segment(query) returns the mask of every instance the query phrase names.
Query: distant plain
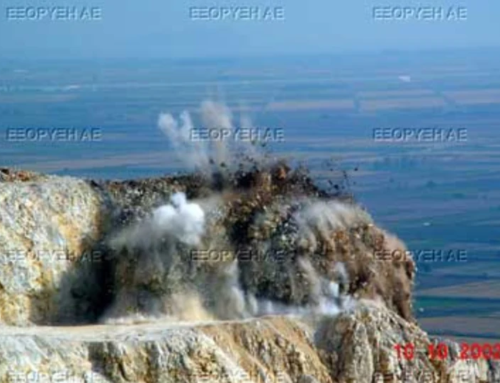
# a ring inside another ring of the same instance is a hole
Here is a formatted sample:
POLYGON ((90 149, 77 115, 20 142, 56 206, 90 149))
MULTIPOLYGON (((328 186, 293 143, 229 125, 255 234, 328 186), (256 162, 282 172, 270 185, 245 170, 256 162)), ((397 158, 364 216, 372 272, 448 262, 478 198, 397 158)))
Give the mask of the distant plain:
POLYGON ((339 175, 327 169, 329 158, 349 173, 351 190, 379 224, 401 237, 411 250, 464 250, 468 254, 466 262, 444 261, 420 261, 416 289, 416 313, 425 329, 436 335, 490 342, 500 339, 500 295, 500 64, 500 54, 491 51, 472 59, 469 53, 460 51, 446 54, 411 54, 397 53, 361 56, 202 61, 198 62, 101 62, 3 63, 0 67, 0 165, 59 174, 101 178, 137 178, 187 170, 157 127, 158 115, 163 112, 177 114, 186 109, 192 113, 197 127, 200 102, 208 99, 226 102, 237 118, 248 115, 256 126, 284 129, 284 142, 271 142, 268 149, 277 155, 305 161, 320 184, 339 175), (94 127, 102 130, 102 140, 94 142, 7 141, 7 129, 54 128, 84 129, 94 127), (467 129, 466 142, 431 142, 415 141, 383 142, 374 140, 375 128, 420 128, 467 129))

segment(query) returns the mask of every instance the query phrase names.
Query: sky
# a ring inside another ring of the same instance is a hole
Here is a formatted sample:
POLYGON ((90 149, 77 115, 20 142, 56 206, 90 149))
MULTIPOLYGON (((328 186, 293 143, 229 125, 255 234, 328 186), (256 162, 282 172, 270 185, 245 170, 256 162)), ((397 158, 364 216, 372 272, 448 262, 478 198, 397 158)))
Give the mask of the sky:
POLYGON ((380 51, 385 50, 436 50, 456 48, 500 47, 500 0, 455 1, 449 0, 343 0, 95 0, 0 0, 0 59, 12 58, 19 59, 69 58, 82 59, 107 58, 197 58, 321 54, 380 51), (430 14, 427 9, 440 7, 444 10, 444 17, 436 11, 430 14), (254 7, 251 15, 242 8, 254 7), (66 12, 71 7, 73 17, 66 12), (222 20, 222 11, 227 14, 222 20))

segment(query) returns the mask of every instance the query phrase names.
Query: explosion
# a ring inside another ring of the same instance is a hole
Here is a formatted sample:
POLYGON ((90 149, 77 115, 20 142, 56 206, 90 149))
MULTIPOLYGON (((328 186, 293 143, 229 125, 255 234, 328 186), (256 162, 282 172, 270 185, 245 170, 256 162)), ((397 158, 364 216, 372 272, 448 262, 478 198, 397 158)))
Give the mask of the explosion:
MULTIPOLYGON (((235 155, 223 142, 215 146, 216 157, 229 165, 221 166, 206 147, 202 150, 185 150, 187 129, 194 127, 190 115, 184 111, 180 124, 169 114, 161 115, 159 125, 173 141, 173 148, 182 148, 188 163, 196 163, 198 172, 169 178, 168 203, 157 200, 146 208, 140 201, 142 208, 110 235, 107 244, 112 255, 112 269, 115 279, 112 302, 101 317, 103 321, 149 320, 157 317, 175 322, 184 321, 244 319, 264 315, 334 315, 353 308, 359 299, 377 299, 396 309, 404 317, 412 319, 410 294, 414 268, 412 260, 408 259, 395 266, 390 262, 381 262, 373 255, 387 246, 404 246, 373 226, 370 216, 338 187, 335 194, 317 187, 304 167, 293 168, 281 160, 271 160, 253 148, 235 155), (211 257, 199 257, 208 253, 211 257)), ((227 107, 205 102, 202 106, 202 121, 212 127, 222 123, 224 128, 234 128, 227 107)), ((128 185, 115 183, 107 186, 120 189, 128 185)), ((131 181, 135 190, 141 189, 140 181, 131 181)))

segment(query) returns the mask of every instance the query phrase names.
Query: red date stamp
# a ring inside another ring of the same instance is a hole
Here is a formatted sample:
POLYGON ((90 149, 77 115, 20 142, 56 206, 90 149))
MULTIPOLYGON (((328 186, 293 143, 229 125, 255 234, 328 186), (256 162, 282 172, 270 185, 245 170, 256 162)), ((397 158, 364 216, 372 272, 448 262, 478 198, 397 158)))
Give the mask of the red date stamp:
MULTIPOLYGON (((487 343, 482 344, 476 343, 469 344, 465 343, 461 343, 458 358, 464 360, 476 360, 480 359, 495 360, 500 360, 500 343, 493 344, 487 343)), ((429 344, 426 351, 429 359, 436 360, 443 360, 449 357, 449 348, 447 344, 443 343, 436 344, 429 344)), ((405 344, 396 344, 394 348, 399 358, 402 358, 406 360, 413 360, 415 355, 415 345, 411 343, 405 344)))
POLYGON ((500 360, 500 343, 493 344, 485 343, 484 344, 474 343, 470 345, 462 342, 459 357, 461 359, 475 359, 473 360, 482 359, 487 359, 500 360))

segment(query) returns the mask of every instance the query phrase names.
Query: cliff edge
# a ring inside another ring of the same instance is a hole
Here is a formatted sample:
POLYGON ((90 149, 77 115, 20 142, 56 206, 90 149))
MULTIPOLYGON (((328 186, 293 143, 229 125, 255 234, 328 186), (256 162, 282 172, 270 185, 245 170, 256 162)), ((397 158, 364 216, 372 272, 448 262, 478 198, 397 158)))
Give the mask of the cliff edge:
POLYGON ((449 341, 450 354, 445 360, 431 360, 426 351, 434 340, 418 327, 412 313, 412 290, 416 269, 401 240, 375 225, 369 214, 338 186, 329 192, 316 187, 304 169, 292 169, 282 163, 263 166, 130 181, 87 180, 0 169, 0 382, 42 381, 75 382, 488 382, 500 381, 499 363, 485 360, 459 360, 457 345, 449 341), (399 358, 394 347, 398 345, 413 344, 416 352, 412 359, 399 358))

